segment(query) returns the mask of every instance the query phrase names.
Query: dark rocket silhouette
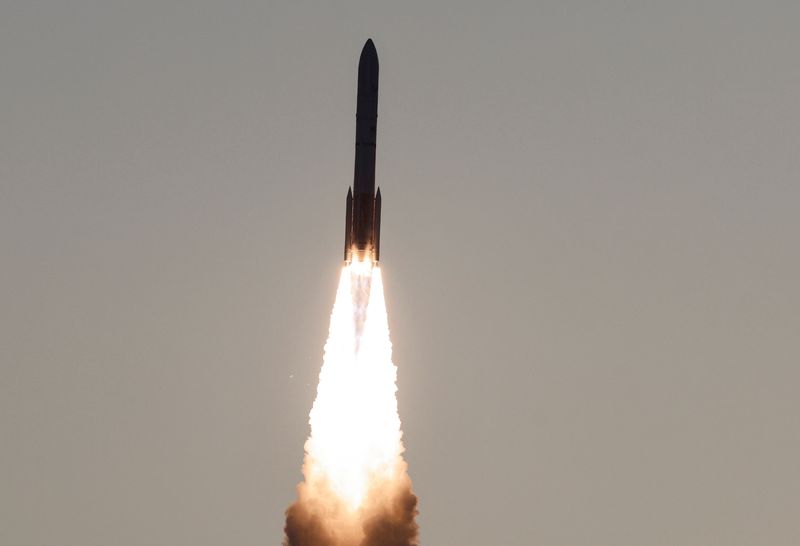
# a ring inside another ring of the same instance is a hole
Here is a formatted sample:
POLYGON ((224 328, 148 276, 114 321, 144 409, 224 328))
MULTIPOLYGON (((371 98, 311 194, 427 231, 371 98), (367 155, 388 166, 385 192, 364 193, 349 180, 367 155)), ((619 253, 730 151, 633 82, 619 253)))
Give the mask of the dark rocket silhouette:
POLYGON ((345 262, 369 260, 375 262, 379 261, 381 197, 379 189, 375 192, 375 169, 379 67, 377 53, 373 43, 370 38, 365 44, 361 53, 358 70, 355 154, 354 180, 352 189, 348 190, 346 205, 346 220, 344 254, 345 262))

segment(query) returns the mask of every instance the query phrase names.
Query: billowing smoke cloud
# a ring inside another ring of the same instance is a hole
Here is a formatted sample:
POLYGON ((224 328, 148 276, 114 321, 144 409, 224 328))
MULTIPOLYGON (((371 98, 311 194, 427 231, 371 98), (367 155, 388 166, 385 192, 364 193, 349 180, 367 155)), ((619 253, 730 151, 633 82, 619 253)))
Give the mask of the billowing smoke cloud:
POLYGON ((392 492, 389 497, 376 502, 375 498, 369 498, 366 505, 356 513, 348 513, 348 508, 336 504, 332 499, 322 501, 300 494, 300 499, 287 509, 284 546, 417 546, 418 527, 415 521, 417 513, 417 498, 411 491, 411 484, 407 477, 405 483, 392 483, 392 492))
POLYGON ((414 546, 418 544, 417 503, 402 455, 401 429, 396 400, 396 369, 391 360, 391 348, 380 269, 369 263, 354 263, 343 269, 332 314, 328 339, 315 402, 310 414, 311 435, 305 445, 304 480, 298 487, 298 500, 286 511, 285 546, 414 546))
POLYGON ((364 520, 363 528, 365 537, 361 544, 363 546, 409 546, 417 544, 418 527, 415 521, 415 517, 417 513, 417 498, 411 491, 411 481, 406 475, 405 478, 394 484, 394 490, 387 502, 378 508, 364 520))

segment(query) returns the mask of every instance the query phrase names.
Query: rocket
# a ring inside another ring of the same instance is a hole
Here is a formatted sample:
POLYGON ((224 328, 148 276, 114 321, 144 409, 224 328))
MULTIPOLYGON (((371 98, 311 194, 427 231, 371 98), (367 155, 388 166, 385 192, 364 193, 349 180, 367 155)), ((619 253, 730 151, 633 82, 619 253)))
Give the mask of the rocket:
POLYGON ((369 38, 362 49, 358 70, 354 179, 353 186, 348 191, 346 202, 346 220, 344 254, 344 260, 347 265, 354 260, 361 261, 369 260, 375 264, 379 259, 381 198, 379 187, 376 194, 375 175, 375 164, 378 94, 378 75, 379 69, 377 53, 373 42, 369 38))

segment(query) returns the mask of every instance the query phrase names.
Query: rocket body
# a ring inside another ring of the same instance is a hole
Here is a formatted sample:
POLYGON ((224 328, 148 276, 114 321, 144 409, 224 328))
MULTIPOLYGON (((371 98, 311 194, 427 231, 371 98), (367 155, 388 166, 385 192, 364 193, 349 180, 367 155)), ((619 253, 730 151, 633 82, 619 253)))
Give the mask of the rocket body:
POLYGON ((372 40, 368 40, 362 50, 359 62, 358 73, 354 176, 353 186, 348 191, 346 203, 346 223, 344 257, 345 262, 370 260, 374 263, 379 260, 380 209, 381 205, 380 188, 376 195, 375 170, 378 93, 378 76, 379 68, 377 54, 372 40))

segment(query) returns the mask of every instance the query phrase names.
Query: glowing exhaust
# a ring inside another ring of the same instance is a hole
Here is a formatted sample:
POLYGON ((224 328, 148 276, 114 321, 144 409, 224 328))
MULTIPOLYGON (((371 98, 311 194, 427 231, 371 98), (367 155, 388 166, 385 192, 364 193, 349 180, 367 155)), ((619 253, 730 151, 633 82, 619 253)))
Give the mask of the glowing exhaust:
POLYGON ((411 485, 402 456, 401 428, 396 399, 396 369, 391 359, 391 345, 380 268, 368 261, 351 263, 342 269, 325 349, 316 397, 309 419, 311 433, 305 445, 304 480, 298 487, 298 501, 287 510, 286 544, 290 546, 351 546, 383 544, 385 539, 373 538, 391 536, 392 545, 416 544, 416 499, 411 492, 411 485))

